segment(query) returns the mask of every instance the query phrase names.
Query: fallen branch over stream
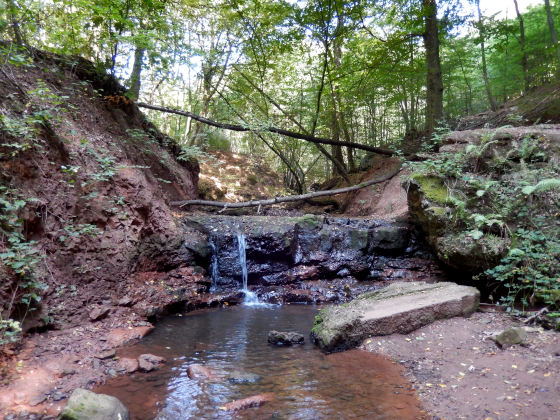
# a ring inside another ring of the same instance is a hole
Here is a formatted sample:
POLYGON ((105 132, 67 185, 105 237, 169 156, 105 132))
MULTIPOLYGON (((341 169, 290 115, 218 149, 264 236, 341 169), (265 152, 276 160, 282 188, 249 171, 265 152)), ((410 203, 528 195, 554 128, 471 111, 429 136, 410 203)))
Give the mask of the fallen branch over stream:
POLYGON ((219 128, 240 132, 259 131, 266 131, 301 140, 303 140, 318 144, 334 145, 347 147, 355 149, 359 149, 379 154, 390 156, 394 155, 395 151, 367 145, 351 142, 340 141, 326 138, 311 136, 313 135, 299 133, 274 127, 251 128, 251 127, 227 123, 220 123, 190 112, 138 102, 135 104, 139 107, 188 117, 205 124, 219 128))
POLYGON ((223 207, 223 211, 229 208, 260 207, 280 203, 297 201, 320 197, 329 196, 351 192, 376 184, 384 182, 392 178, 400 172, 402 168, 400 166, 398 169, 382 177, 351 186, 332 190, 327 190, 304 194, 281 197, 277 197, 269 199, 245 202, 225 202, 202 200, 191 200, 171 202, 171 205, 182 207, 196 205, 218 207, 223 207))

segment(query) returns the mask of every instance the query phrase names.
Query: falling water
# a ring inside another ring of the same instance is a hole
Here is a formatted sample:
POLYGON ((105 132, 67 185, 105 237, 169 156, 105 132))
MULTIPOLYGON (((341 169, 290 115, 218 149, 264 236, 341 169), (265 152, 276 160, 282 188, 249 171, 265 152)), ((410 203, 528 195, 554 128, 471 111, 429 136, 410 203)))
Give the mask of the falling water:
POLYGON ((211 250, 211 287, 210 291, 215 292, 218 286, 219 275, 218 266, 218 253, 217 248, 213 240, 212 235, 209 238, 209 243, 211 250))
POLYGON ((237 237, 239 254, 239 259, 241 267, 242 274, 243 286, 242 290, 245 296, 244 304, 251 305, 260 304, 257 295, 249 290, 247 285, 248 277, 246 258, 246 241, 244 233, 237 233, 237 237))

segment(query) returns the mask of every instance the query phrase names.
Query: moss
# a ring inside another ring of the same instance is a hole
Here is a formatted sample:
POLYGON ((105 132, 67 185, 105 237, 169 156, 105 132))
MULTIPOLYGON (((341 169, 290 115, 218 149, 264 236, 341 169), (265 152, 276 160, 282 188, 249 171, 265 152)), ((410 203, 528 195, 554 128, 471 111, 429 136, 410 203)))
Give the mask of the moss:
POLYGON ((410 178, 413 180, 419 185, 426 198, 431 201, 442 205, 447 203, 448 199, 448 191, 441 178, 435 176, 431 176, 420 174, 415 174, 410 178))
POLYGON ((368 239, 368 232, 364 230, 350 230, 348 234, 351 249, 358 250, 363 249, 367 247, 368 239))
POLYGON ((296 224, 300 225, 303 228, 312 229, 316 228, 320 226, 322 222, 322 218, 316 216, 311 214, 307 214, 303 216, 295 219, 296 224))
POLYGON ((437 206, 433 206, 426 209, 428 210, 426 211, 431 213, 438 218, 447 216, 447 209, 444 207, 437 206))

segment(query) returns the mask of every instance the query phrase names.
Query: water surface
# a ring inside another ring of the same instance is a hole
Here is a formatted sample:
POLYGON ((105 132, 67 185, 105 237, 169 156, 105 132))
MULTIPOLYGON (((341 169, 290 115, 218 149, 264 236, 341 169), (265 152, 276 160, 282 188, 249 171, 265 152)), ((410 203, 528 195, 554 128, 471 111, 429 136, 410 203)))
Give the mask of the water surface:
POLYGON ((206 310, 166 319, 158 323, 156 330, 136 345, 121 350, 119 356, 134 357, 145 352, 167 357, 168 363, 164 368, 152 373, 142 373, 116 378, 96 391, 117 396, 130 410, 133 419, 144 420, 156 418, 163 420, 196 419, 349 419, 353 418, 374 419, 417 419, 422 417, 418 402, 408 382, 403 379, 401 368, 382 356, 357 350, 325 355, 308 342, 307 336, 318 308, 311 306, 287 305, 282 307, 239 306, 225 309, 206 310), (276 347, 267 343, 267 334, 270 329, 297 331, 306 335, 306 345, 291 347, 276 347), (222 407, 228 402, 262 393, 272 393, 275 399, 259 408, 251 408, 237 413, 225 412, 222 407), (213 381, 190 380, 186 370, 190 364, 200 364, 212 368, 217 374, 213 381), (244 374, 258 375, 260 379, 253 383, 236 383, 231 378, 244 374))

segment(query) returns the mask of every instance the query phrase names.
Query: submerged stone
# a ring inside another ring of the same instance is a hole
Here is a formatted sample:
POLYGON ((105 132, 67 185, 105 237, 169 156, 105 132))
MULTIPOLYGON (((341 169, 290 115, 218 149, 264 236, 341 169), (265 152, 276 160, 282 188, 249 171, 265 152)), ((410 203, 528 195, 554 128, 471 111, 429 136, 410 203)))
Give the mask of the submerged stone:
POLYGON ((98 394, 84 389, 76 389, 70 397, 66 406, 58 418, 58 420, 129 420, 129 413, 127 408, 116 398, 112 396, 102 394, 98 394))
POLYGON ((320 311, 316 318, 311 334, 312 339, 323 351, 330 352, 343 350, 357 346, 365 339, 371 336, 399 333, 408 333, 438 319, 469 315, 478 308, 480 293, 476 288, 446 282, 442 283, 429 284, 422 282, 396 282, 383 289, 358 296, 355 300, 341 306, 328 307, 320 311))
POLYGON ((272 398, 272 394, 262 394, 256 395, 246 398, 233 401, 220 408, 226 411, 238 411, 243 410, 249 408, 259 407, 273 399, 272 398))
POLYGON ((302 334, 295 332, 282 332, 274 330, 270 330, 268 334, 268 343, 278 345, 290 346, 294 344, 304 344, 304 337, 302 334))
POLYGON ((261 376, 253 373, 240 371, 235 371, 230 374, 228 378, 228 382, 234 384, 255 383, 261 380, 261 376))

